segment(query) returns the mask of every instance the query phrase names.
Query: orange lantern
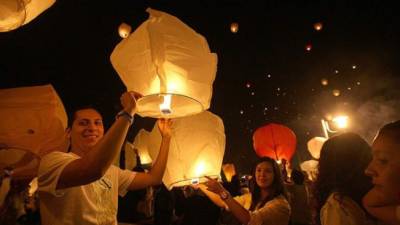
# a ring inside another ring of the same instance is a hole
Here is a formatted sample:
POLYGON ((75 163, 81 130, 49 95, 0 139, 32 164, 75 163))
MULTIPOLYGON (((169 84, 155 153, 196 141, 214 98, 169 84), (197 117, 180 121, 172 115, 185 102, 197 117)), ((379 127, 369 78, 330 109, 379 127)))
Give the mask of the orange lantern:
POLYGON ((284 159, 289 162, 294 154, 296 147, 296 137, 293 131, 289 128, 283 125, 271 123, 267 125, 259 128, 254 132, 253 137, 253 146, 255 150, 257 155, 261 157, 269 157, 274 159, 278 161, 284 159))
POLYGON ((232 24, 231 22, 230 29, 232 33, 237 33, 239 28, 239 24, 235 22, 233 22, 232 24))
POLYGON ((310 52, 312 48, 312 45, 311 44, 307 44, 305 47, 306 51, 310 52))
POLYGON ((131 32, 132 29, 131 26, 125 23, 122 23, 119 25, 118 32, 121 38, 127 38, 131 32))
POLYGON ((318 23, 314 23, 314 28, 317 32, 318 31, 322 30, 323 26, 324 25, 320 22, 316 22, 318 23))

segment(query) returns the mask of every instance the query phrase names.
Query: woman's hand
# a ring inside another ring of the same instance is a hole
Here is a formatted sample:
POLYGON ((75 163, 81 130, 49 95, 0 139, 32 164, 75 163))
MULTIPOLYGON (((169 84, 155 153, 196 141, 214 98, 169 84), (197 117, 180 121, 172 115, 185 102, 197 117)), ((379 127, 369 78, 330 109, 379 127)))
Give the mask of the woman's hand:
POLYGON ((160 131, 162 137, 165 138, 170 138, 172 134, 172 125, 173 123, 171 119, 167 119, 162 118, 158 119, 157 124, 160 131))

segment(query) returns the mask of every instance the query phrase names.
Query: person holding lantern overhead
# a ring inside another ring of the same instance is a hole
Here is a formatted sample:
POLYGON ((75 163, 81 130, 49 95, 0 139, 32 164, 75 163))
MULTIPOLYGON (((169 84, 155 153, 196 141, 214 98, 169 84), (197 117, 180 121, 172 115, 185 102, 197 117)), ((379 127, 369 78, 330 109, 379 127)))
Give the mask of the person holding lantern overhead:
POLYGON ((209 178, 205 184, 199 184, 199 188, 217 205, 230 212, 241 224, 256 225, 285 225, 289 224, 290 215, 291 211, 290 206, 287 200, 287 195, 279 166, 276 161, 268 157, 262 157, 256 164, 253 171, 250 188, 250 193, 239 196, 233 198, 227 190, 216 180, 209 178))
POLYGON ((101 114, 93 108, 85 108, 75 111, 72 120, 72 124, 67 130, 67 135, 70 139, 70 153, 58 152, 53 152, 46 155, 41 160, 38 174, 40 205, 41 216, 43 225, 73 224, 81 225, 98 224, 116 225, 118 194, 123 196, 129 190, 139 189, 160 183, 164 172, 168 155, 172 122, 167 119, 159 119, 157 123, 162 136, 162 140, 158 157, 149 173, 134 172, 120 169, 111 165, 122 146, 129 127, 132 123, 136 108, 136 100, 142 96, 133 92, 126 92, 121 97, 121 103, 124 110, 117 114, 116 120, 106 134, 103 136, 104 131, 101 114))
POLYGON ((371 222, 361 205, 361 199, 371 187, 370 179, 363 173, 371 159, 371 149, 367 142, 358 135, 354 133, 344 133, 328 139, 323 145, 320 156, 316 181, 313 188, 314 208, 314 223, 324 225, 334 225, 338 224, 353 225, 370 224, 371 222))
POLYGON ((372 178, 374 186, 363 199, 363 204, 367 211, 373 216, 386 224, 400 224, 400 150, 400 120, 398 121, 387 124, 381 128, 372 145, 373 158, 365 171, 366 174, 372 178))

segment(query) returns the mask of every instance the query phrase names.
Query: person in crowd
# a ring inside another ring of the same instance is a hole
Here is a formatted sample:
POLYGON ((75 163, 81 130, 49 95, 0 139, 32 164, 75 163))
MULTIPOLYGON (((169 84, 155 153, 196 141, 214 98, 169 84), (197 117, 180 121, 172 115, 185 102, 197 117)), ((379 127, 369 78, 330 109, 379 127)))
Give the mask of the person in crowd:
POLYGON ((67 135, 70 139, 70 153, 56 151, 48 154, 42 158, 39 166, 38 177, 41 219, 43 225, 75 224, 80 225, 99 224, 116 225, 118 199, 118 195, 124 195, 129 190, 141 189, 151 185, 155 185, 160 183, 165 169, 171 136, 172 120, 158 119, 157 124, 162 136, 162 140, 158 157, 149 173, 143 173, 120 169, 112 165, 121 148, 136 111, 136 100, 141 96, 133 92, 126 92, 121 97, 122 111, 117 114, 115 121, 105 136, 101 113, 92 108, 82 108, 74 112, 71 125, 67 130, 67 135))
POLYGON ((396 224, 400 225, 400 120, 398 121, 387 124, 381 128, 373 142, 372 147, 373 156, 372 160, 365 171, 366 174, 372 178, 373 188, 363 197, 363 204, 367 211, 373 216, 384 223, 392 225, 396 224))
POLYGON ((199 187, 215 204, 230 212, 237 220, 240 224, 257 225, 288 225, 291 211, 283 181, 279 167, 275 160, 267 157, 262 157, 254 166, 250 188, 251 192, 234 198, 233 198, 229 192, 216 180, 209 178, 205 184, 200 184, 199 187))
POLYGON ((306 225, 311 224, 311 219, 310 200, 305 182, 306 175, 301 171, 297 169, 293 169, 290 177, 292 182, 286 184, 287 189, 289 193, 290 202, 291 208, 291 225, 306 225))
POLYGON ((354 133, 343 133, 327 140, 322 147, 319 161, 317 177, 313 187, 314 213, 314 223, 319 225, 338 225, 342 224, 351 225, 358 225, 370 223, 366 213, 363 209, 361 203, 362 198, 371 187, 370 179, 363 173, 371 159, 371 149, 367 142, 358 135, 354 133))

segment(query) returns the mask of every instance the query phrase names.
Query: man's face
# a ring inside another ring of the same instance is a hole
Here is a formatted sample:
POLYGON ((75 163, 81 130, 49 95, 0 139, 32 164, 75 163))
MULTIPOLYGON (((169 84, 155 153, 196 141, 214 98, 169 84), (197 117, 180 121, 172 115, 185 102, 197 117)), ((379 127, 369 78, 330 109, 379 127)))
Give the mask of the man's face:
POLYGON ((393 199, 399 199, 400 189, 400 140, 394 140, 394 138, 387 135, 379 135, 375 140, 372 145, 373 153, 373 158, 366 170, 366 174, 372 177, 372 181, 376 190, 380 192, 385 196, 389 197, 393 199))
POLYGON ((90 149, 102 138, 104 133, 104 129, 101 115, 97 111, 93 109, 84 109, 76 112, 75 115, 75 119, 70 130, 71 143, 72 151, 80 150, 85 152, 90 149))

